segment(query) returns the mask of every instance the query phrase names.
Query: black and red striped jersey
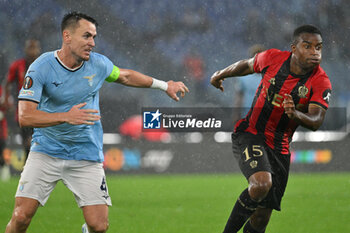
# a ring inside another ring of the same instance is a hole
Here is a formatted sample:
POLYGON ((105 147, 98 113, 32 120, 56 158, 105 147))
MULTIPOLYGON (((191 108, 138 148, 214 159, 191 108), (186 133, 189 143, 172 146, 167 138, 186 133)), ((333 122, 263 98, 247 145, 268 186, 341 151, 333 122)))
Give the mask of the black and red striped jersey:
POLYGON ((282 104, 285 94, 290 94, 293 98, 297 111, 307 112, 309 104, 315 104, 325 109, 328 109, 329 100, 331 93, 331 84, 327 75, 319 65, 311 72, 305 75, 297 75, 290 72, 290 61, 292 53, 288 51, 282 51, 275 49, 271 49, 256 55, 254 63, 254 72, 262 74, 262 79, 258 87, 251 107, 246 117, 237 122, 235 126, 235 132, 249 132, 253 134, 258 134, 264 137, 265 141, 268 146, 282 154, 289 154, 289 144, 298 125, 285 114, 282 104))

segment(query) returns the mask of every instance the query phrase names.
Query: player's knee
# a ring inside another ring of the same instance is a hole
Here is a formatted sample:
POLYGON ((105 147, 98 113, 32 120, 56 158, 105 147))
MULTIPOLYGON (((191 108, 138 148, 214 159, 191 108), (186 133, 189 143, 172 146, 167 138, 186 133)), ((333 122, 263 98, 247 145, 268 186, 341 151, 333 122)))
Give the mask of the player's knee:
POLYGON ((18 208, 16 209, 15 210, 11 222, 16 225, 16 228, 19 229, 26 229, 29 225, 31 221, 32 217, 32 216, 24 211, 24 210, 18 208))
POLYGON ((250 184, 249 190, 249 194, 252 199, 256 201, 262 201, 267 195, 272 186, 272 180, 270 179, 264 179, 266 180, 261 180, 250 184))
POLYGON ((87 223, 89 227, 89 230, 94 233, 105 233, 107 230, 109 226, 108 220, 104 221, 95 221, 87 223))

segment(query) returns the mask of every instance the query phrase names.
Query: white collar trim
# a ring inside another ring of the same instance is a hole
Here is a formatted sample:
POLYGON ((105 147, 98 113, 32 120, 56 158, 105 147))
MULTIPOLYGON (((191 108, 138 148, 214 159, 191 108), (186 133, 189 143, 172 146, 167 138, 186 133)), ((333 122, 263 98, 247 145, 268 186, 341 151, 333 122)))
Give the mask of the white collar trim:
POLYGON ((55 52, 54 50, 54 55, 55 57, 61 65, 70 71, 75 71, 79 69, 84 63, 84 60, 80 66, 73 69, 66 66, 60 59, 58 55, 58 51, 60 50, 56 50, 55 52))

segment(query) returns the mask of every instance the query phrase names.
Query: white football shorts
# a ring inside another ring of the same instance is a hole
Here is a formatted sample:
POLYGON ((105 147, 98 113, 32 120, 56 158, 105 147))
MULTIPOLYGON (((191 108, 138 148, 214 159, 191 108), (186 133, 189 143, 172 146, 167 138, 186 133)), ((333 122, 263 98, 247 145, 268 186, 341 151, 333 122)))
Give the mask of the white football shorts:
POLYGON ((72 191, 79 207, 91 205, 105 204, 111 206, 111 198, 109 197, 105 174, 102 163, 87 161, 65 160, 49 156, 42 153, 31 151, 29 155, 23 170, 21 176, 15 197, 26 197, 35 199, 43 206, 44 206, 49 197, 50 194, 59 180, 62 180, 65 186, 72 191))

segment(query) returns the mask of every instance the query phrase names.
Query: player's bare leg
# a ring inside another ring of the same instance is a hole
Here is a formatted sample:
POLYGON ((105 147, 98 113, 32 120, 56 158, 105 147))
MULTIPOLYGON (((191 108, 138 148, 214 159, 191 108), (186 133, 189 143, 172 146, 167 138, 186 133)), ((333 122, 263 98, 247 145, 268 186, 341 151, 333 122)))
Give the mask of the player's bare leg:
POLYGON ((103 233, 107 231, 109 225, 108 220, 108 206, 103 204, 101 205, 94 205, 86 206, 82 207, 84 217, 90 233, 103 233))
POLYGON ((31 220, 39 206, 39 202, 36 200, 31 198, 21 197, 16 197, 15 201, 15 205, 12 217, 6 228, 6 229, 5 233, 19 233, 26 232, 27 229, 31 221, 31 220))

